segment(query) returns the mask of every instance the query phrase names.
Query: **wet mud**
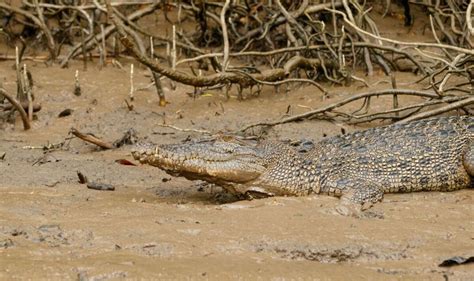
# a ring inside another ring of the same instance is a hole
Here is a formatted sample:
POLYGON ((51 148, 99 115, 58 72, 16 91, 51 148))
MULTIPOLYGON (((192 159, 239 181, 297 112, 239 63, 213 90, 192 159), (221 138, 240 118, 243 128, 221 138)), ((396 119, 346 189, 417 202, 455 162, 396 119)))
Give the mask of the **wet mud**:
MULTIPOLYGON (((42 106, 30 131, 24 133, 19 117, 14 124, 0 123, 0 161, 0 279, 103 280, 131 279, 242 280, 474 280, 474 264, 445 268, 437 266, 444 260, 454 256, 472 256, 474 252, 474 194, 471 189, 448 193, 434 192, 388 195, 370 210, 374 215, 359 219, 338 215, 334 210, 339 199, 326 196, 300 197, 280 197, 249 201, 227 200, 221 188, 170 176, 154 167, 121 165, 115 161, 121 159, 133 160, 130 154, 131 145, 111 150, 102 150, 67 134, 72 127, 113 142, 131 128, 136 130, 140 139, 158 144, 178 142, 190 138, 207 137, 199 133, 176 130, 158 125, 168 124, 184 129, 208 130, 214 133, 234 131, 249 123, 277 119, 329 104, 355 93, 367 91, 359 82, 347 87, 328 86, 329 97, 312 88, 294 88, 287 92, 283 86, 278 94, 273 87, 265 87, 259 97, 244 91, 245 100, 239 102, 234 91, 228 101, 222 91, 207 91, 200 97, 192 98, 193 88, 179 85, 175 91, 170 90, 169 81, 163 81, 169 105, 159 108, 158 98, 153 87, 135 92, 134 108, 131 112, 124 101, 129 95, 129 73, 110 64, 101 70, 93 64, 84 72, 80 61, 73 61, 67 69, 46 65, 39 61, 26 61, 34 77, 36 101, 42 106), (113 186, 114 191, 94 190, 78 182, 77 171, 87 176, 89 180, 113 186), (74 96, 74 72, 80 70, 82 96, 74 96), (52 144, 63 144, 62 148, 45 153, 42 148, 52 144), (66 109, 70 109, 70 116, 57 117, 66 109)), ((320 119, 276 126, 267 130, 254 129, 251 133, 270 139, 289 140, 311 139, 317 141, 329 136, 364 128, 320 119)), ((0 77, 7 92, 14 93, 16 88, 13 61, 2 61, 0 65, 0 77)), ((373 90, 390 87, 390 78, 379 72, 368 78, 362 72, 356 74, 367 80, 373 90)), ((424 86, 412 84, 420 78, 410 73, 397 73, 398 86, 420 89, 424 86)), ((144 87, 150 83, 149 71, 136 65, 135 88, 144 87)), ((380 97, 371 101, 373 109, 391 108, 392 99, 380 97)), ((400 104, 416 101, 412 98, 400 97, 400 104)), ((362 104, 350 104, 347 109, 357 109, 362 104)), ((130 61, 123 60, 124 69, 129 69, 130 61)), ((407 40, 418 35, 413 32, 407 35, 407 40)), ((365 127, 381 125, 375 122, 365 127)))

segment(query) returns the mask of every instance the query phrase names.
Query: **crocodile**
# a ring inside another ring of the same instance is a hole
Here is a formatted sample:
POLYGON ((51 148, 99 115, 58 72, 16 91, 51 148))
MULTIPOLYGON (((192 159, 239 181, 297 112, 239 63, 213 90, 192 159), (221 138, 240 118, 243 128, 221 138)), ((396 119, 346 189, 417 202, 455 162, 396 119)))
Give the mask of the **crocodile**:
POLYGON ((143 163, 158 167, 174 176, 182 176, 191 180, 200 180, 219 185, 235 194, 259 194, 267 196, 299 196, 315 194, 327 194, 341 198, 342 205, 360 206, 352 210, 364 210, 382 200, 384 193, 395 193, 425 191, 451 191, 473 187, 474 165, 474 116, 450 116, 433 118, 373 128, 323 139, 307 152, 301 152, 284 142, 268 141, 252 144, 234 140, 219 140, 160 145, 144 144, 137 145, 132 153, 133 157, 143 163))

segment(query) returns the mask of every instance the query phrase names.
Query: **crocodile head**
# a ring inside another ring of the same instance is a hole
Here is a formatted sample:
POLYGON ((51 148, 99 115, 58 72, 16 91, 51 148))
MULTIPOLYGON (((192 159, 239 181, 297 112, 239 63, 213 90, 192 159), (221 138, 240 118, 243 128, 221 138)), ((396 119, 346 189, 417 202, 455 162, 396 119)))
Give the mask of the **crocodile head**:
POLYGON ((211 183, 217 184, 231 191, 239 193, 245 193, 250 188, 256 186, 268 186, 268 184, 262 184, 262 179, 264 175, 268 175, 269 170, 273 169, 276 163, 283 163, 276 158, 289 157, 287 151, 289 148, 283 145, 276 145, 272 143, 264 143, 257 145, 242 144, 233 142, 217 141, 209 141, 205 142, 193 142, 178 144, 163 145, 157 146, 149 144, 138 144, 132 152, 133 157, 143 163, 158 167, 161 169, 174 176, 182 176, 191 180, 202 180, 211 183))
POLYGON ((144 164, 155 166, 174 176, 181 176, 191 180, 200 180, 219 185, 231 192, 237 194, 252 194, 252 196, 291 195, 295 192, 292 188, 296 181, 294 171, 302 161, 299 153, 284 143, 264 142, 257 145, 220 141, 208 141, 206 142, 192 142, 177 144, 170 144, 157 146, 149 144, 141 144, 136 146, 132 153, 134 158, 144 164))

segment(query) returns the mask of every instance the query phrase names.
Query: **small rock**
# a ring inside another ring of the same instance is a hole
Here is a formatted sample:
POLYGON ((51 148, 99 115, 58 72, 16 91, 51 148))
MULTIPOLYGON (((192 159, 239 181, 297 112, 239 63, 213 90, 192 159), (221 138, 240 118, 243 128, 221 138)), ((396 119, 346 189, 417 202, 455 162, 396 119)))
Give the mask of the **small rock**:
POLYGON ((73 110, 68 108, 66 109, 65 109, 59 113, 58 117, 60 118, 64 117, 69 116, 73 113, 73 110))
POLYGON ((114 191, 115 189, 115 187, 110 184, 100 183, 93 182, 89 182, 88 184, 87 182, 87 187, 90 189, 105 191, 114 191))
POLYGON ((77 171, 77 175, 79 179, 79 183, 82 184, 84 184, 88 182, 88 181, 87 177, 82 173, 83 172, 77 171))

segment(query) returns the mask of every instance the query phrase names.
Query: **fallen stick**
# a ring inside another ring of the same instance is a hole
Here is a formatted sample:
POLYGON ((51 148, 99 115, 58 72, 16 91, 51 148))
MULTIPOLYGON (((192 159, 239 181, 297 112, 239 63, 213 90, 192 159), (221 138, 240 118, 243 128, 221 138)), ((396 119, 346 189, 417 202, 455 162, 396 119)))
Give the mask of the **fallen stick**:
POLYGON ((171 129, 183 132, 193 132, 203 134, 213 135, 212 134, 210 131, 206 130, 192 129, 184 128, 180 128, 173 125, 165 124, 156 124, 161 127, 171 128, 171 129))
MULTIPOLYGON (((12 104, 7 104, 0 106, 0 110, 6 111, 10 110, 14 108, 17 108, 12 104)), ((33 111, 34 113, 40 111, 42 108, 41 104, 33 104, 33 111)), ((20 102, 21 105, 25 111, 25 113, 28 109, 28 103, 26 102, 20 102)))
POLYGON ((113 145, 100 139, 96 137, 91 134, 85 134, 81 132, 74 128, 71 128, 70 133, 79 138, 87 142, 93 143, 94 144, 102 148, 107 149, 111 149, 115 148, 113 145))

